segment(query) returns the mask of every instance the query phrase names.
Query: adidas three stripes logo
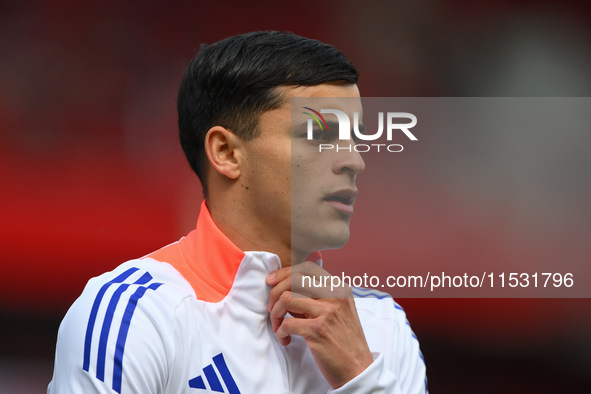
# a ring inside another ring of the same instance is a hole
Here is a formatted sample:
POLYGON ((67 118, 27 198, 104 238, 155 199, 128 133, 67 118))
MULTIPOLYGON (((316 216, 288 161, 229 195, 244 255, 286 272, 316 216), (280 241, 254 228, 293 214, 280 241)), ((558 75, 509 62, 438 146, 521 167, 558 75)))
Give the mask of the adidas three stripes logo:
MULTIPOLYGON (((210 364, 203 368, 203 373, 211 391, 216 392, 232 394, 241 394, 227 366, 222 353, 220 353, 213 357, 213 364, 210 364), (225 391, 216 372, 216 367, 222 380, 226 387, 227 391, 225 391)), ((188 381, 189 387, 197 389, 207 390, 203 377, 200 375, 188 381)))

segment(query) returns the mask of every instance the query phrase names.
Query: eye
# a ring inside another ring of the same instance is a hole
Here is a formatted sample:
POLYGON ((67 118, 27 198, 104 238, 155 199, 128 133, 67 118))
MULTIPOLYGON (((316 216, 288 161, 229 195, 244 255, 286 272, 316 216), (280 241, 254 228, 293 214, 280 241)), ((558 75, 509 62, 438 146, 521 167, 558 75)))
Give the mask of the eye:
POLYGON ((314 129, 312 135, 312 140, 315 141, 322 141, 326 136, 326 131, 322 130, 314 129))
POLYGON ((313 137, 314 141, 332 142, 337 140, 338 138, 338 129, 333 127, 333 128, 322 130, 315 130, 313 134, 313 137))

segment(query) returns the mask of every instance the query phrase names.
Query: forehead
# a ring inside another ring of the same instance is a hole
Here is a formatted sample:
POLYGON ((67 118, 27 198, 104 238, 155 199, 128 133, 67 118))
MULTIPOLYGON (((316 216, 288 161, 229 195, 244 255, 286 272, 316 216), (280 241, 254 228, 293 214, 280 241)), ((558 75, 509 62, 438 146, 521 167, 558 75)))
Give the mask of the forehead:
POLYGON ((290 128, 289 124, 298 124, 306 121, 305 115, 300 111, 292 111, 292 106, 311 105, 318 108, 331 108, 338 109, 345 112, 350 115, 354 112, 361 112, 361 103, 359 90, 356 84, 340 83, 326 83, 312 86, 280 86, 276 88, 278 92, 283 99, 283 104, 279 107, 261 114, 259 122, 264 135, 265 130, 275 129, 279 127, 285 127, 290 128))
POLYGON ((359 111, 361 107, 359 90, 356 84, 332 83, 319 84, 321 85, 297 87, 290 87, 282 86, 277 89, 285 99, 285 106, 289 106, 296 102, 301 103, 307 101, 304 99, 310 99, 310 102, 316 105, 328 108, 331 107, 347 111, 359 111))
POLYGON ((281 86, 276 89, 284 99, 284 103, 280 109, 283 114, 287 117, 296 116, 290 120, 296 123, 300 123, 298 118, 302 117, 301 121, 305 121, 305 115, 300 111, 300 107, 329 108, 338 109, 350 115, 355 112, 362 112, 362 109, 359 90, 356 84, 340 83, 327 83, 311 86, 300 86, 296 87, 286 86, 281 86), (291 108, 294 106, 298 108, 291 108))

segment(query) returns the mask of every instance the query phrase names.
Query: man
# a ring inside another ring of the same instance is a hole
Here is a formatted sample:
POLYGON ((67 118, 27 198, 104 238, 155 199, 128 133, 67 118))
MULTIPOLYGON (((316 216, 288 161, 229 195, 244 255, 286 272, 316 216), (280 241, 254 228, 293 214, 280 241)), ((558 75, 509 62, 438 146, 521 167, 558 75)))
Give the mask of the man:
POLYGON ((318 142, 331 137, 329 133, 310 139, 297 128, 292 132, 290 99, 297 97, 344 97, 352 99, 333 103, 348 114, 360 108, 356 69, 338 50, 326 44, 287 33, 257 32, 229 38, 204 48, 190 64, 181 83, 178 102, 180 139, 190 164, 202 182, 205 198, 195 230, 179 241, 92 280, 66 315, 59 330, 54 374, 48 393, 193 393, 206 392, 245 393, 426 393, 425 366, 416 340, 401 308, 381 293, 361 291, 366 297, 353 299, 351 289, 338 289, 340 297, 328 297, 325 290, 299 287, 292 277, 329 275, 320 267, 316 251, 342 246, 349 238, 349 224, 356 195, 355 178, 364 168, 364 162, 356 151, 315 154, 318 142), (301 181, 292 189, 292 175, 301 181))

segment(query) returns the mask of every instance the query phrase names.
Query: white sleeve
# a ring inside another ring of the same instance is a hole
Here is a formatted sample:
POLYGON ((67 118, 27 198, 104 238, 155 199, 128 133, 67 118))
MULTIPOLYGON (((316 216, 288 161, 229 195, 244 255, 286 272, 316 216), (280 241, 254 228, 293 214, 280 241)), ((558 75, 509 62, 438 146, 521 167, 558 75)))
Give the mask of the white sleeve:
POLYGON ((389 355, 373 352, 374 362, 360 374, 344 385, 337 389, 328 391, 329 394, 428 394, 425 363, 419 347, 419 343, 408 322, 402 309, 396 304, 395 338, 392 343, 394 348, 389 350, 389 355))
POLYGON ((165 387, 168 374, 168 358, 171 346, 170 322, 174 319, 169 316, 171 307, 168 302, 156 293, 163 290, 162 284, 154 280, 148 272, 136 269, 130 273, 130 269, 109 281, 93 279, 76 302, 72 306, 61 323, 58 334, 53 378, 48 388, 48 394, 79 393, 136 393, 146 394, 163 392, 165 387), (120 279, 125 274, 130 274, 125 279, 120 279))
MULTIPOLYGON (((372 364, 356 377, 344 385, 337 389, 328 391, 329 394, 402 394, 399 384, 395 375, 384 367, 384 361, 383 357, 380 353, 372 364)), ((377 355, 371 354, 375 357, 377 355)))

